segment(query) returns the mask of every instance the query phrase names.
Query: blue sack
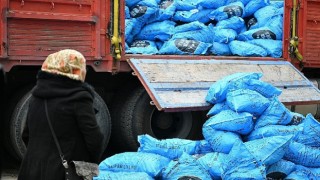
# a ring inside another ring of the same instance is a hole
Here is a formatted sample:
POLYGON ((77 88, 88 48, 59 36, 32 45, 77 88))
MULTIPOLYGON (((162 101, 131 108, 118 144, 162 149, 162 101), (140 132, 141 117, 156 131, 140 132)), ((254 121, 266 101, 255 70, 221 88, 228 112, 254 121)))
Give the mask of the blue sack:
POLYGON ((181 157, 177 160, 174 160, 169 163, 162 172, 161 175, 162 175, 161 179, 166 180, 191 179, 211 179, 211 178, 208 172, 198 163, 196 159, 189 155, 185 153, 183 153, 181 157))
POLYGON ((174 3, 176 7, 176 11, 188 11, 194 9, 196 9, 198 4, 198 1, 196 0, 191 1, 183 0, 174 0, 174 3))
POLYGON ((286 125, 290 123, 292 121, 293 115, 279 100, 276 96, 271 102, 269 106, 259 118, 257 120, 254 129, 257 129, 265 126, 272 125, 286 125))
POLYGON ((272 6, 278 8, 283 8, 284 6, 284 1, 270 1, 270 6, 272 6))
MULTIPOLYGON (((256 18, 251 16, 247 18, 245 18, 246 29, 249 30, 256 29, 261 27, 256 18)), ((246 32, 244 31, 240 33, 239 34, 246 32)))
POLYGON ((253 29, 242 33, 238 35, 237 39, 241 41, 247 41, 257 39, 267 39, 278 40, 282 40, 282 29, 281 31, 277 28, 265 27, 260 27, 262 28, 253 29))
POLYGON ((237 89, 239 90, 232 91, 227 94, 227 96, 226 100, 229 107, 236 112, 240 113, 242 112, 246 112, 250 113, 254 116, 257 117, 261 115, 269 106, 270 105, 270 101, 266 98, 257 92, 252 90, 246 89, 237 89))
POLYGON ((127 6, 125 6, 125 19, 130 19, 131 18, 130 13, 129 7, 127 6))
POLYGON ((273 136, 284 136, 293 135, 295 138, 303 129, 303 128, 299 126, 293 126, 295 125, 290 126, 278 125, 268 125, 254 130, 246 137, 247 141, 255 140, 256 139, 260 139, 273 136))
POLYGON ((226 160, 227 156, 227 154, 215 152, 211 152, 213 153, 208 153, 201 157, 197 160, 199 164, 200 164, 209 172, 212 179, 221 179, 222 171, 222 163, 226 160))
POLYGON ((199 30, 207 28, 204 24, 198 21, 193 21, 195 22, 192 22, 176 26, 174 29, 174 33, 175 32, 174 34, 178 33, 190 31, 199 30))
POLYGON ((250 152, 253 155, 264 164, 267 166, 277 162, 278 161, 283 158, 284 155, 293 137, 294 136, 290 135, 288 136, 273 136, 246 142, 245 144, 247 148, 250 152))
POLYGON ((155 41, 157 49, 161 49, 162 45, 163 47, 164 42, 160 41, 156 41, 156 43, 155 41))
POLYGON ((266 50, 268 56, 275 57, 273 58, 278 58, 282 57, 282 49, 283 45, 281 40, 277 40, 263 39, 254 39, 256 40, 247 41, 250 43, 259 46, 264 49, 266 50))
POLYGON ((131 44, 133 40, 132 30, 133 30, 136 20, 137 19, 127 19, 125 22, 125 42, 129 44, 131 44))
POLYGON ((210 117, 215 115, 221 112, 222 111, 227 110, 231 110, 227 104, 225 100, 224 102, 218 103, 213 106, 209 111, 207 114, 207 117, 210 117))
POLYGON ((228 76, 226 76, 212 84, 209 89, 205 99, 208 103, 213 104, 219 103, 225 101, 227 94, 234 83, 239 82, 246 82, 252 80, 250 79, 254 79, 258 80, 262 77, 262 73, 235 73, 228 76))
POLYGON ((172 0, 162 0, 159 5, 159 8, 157 12, 153 15, 152 15, 148 21, 148 23, 159 21, 168 20, 173 17, 174 13, 175 13, 176 7, 173 2, 172 0))
POLYGON ((303 130, 302 133, 300 133, 296 140, 296 142, 298 142, 308 146, 317 147, 319 148, 320 146, 320 123, 309 113, 301 125, 302 128, 303 126, 303 130))
POLYGON ((130 46, 129 50, 125 51, 128 53, 137 54, 157 54, 158 52, 158 50, 154 41, 142 40, 135 40, 130 46))
POLYGON ((277 8, 272 6, 265 6, 254 13, 254 16, 257 20, 259 22, 262 24, 264 24, 270 20, 271 20, 273 16, 280 15, 281 15, 282 12, 277 8))
POLYGON ((191 22, 198 21, 202 23, 208 23, 210 21, 210 17, 209 19, 208 14, 213 10, 211 9, 203 9, 201 10, 197 9, 193 9, 189 11, 176 11, 176 12, 173 17, 174 22, 175 21, 178 21, 187 23, 191 22))
POLYGON ((253 156, 251 152, 250 152, 245 144, 241 142, 236 142, 238 143, 235 143, 227 157, 225 161, 223 161, 223 168, 222 179, 225 180, 256 179, 265 179, 266 175, 266 171, 265 167, 260 160, 253 156))
POLYGON ((177 33, 172 36, 172 39, 190 39, 207 43, 211 43, 213 42, 214 30, 211 24, 209 26, 205 26, 204 28, 197 30, 189 31, 185 32, 177 33))
POLYGON ((262 8, 268 5, 270 1, 268 0, 250 0, 247 5, 246 4, 244 9, 245 13, 246 18, 247 17, 252 15, 258 10, 261 8, 262 8))
POLYGON ((104 171, 100 171, 98 176, 94 177, 93 176, 93 180, 131 180, 135 179, 152 180, 155 178, 153 178, 146 173, 144 172, 120 172, 104 171))
POLYGON ((300 165, 296 165, 295 170, 288 175, 285 179, 292 180, 315 180, 320 178, 320 176, 315 175, 311 168, 308 168, 300 165))
POLYGON ((207 9, 216 9, 220 7, 225 5, 225 1, 224 0, 220 1, 214 0, 198 0, 198 1, 197 5, 207 9))
POLYGON ((138 148, 138 152, 144 152, 158 154, 162 156, 166 157, 170 159, 176 159, 178 158, 184 153, 191 155, 195 154, 197 148, 199 143, 201 143, 199 141, 195 141, 184 139, 180 139, 176 138, 160 140, 154 138, 148 135, 139 135, 138 138, 138 142, 140 143, 140 147, 138 148))
POLYGON ((205 140, 200 140, 200 142, 199 140, 196 148, 195 153, 196 154, 204 154, 213 152, 213 151, 209 142, 205 140))
POLYGON ((205 139, 205 140, 209 142, 214 153, 215 152, 219 152, 228 154, 233 146, 236 142, 242 142, 241 136, 237 134, 232 132, 223 131, 219 131, 214 129, 209 126, 203 126, 203 135, 205 139))
POLYGON ((174 28, 176 23, 172 21, 166 20, 165 21, 157 22, 152 23, 147 25, 143 27, 139 34, 136 35, 138 36, 135 36, 136 39, 141 40, 148 40, 152 41, 156 40, 165 41, 169 40, 171 36, 174 32, 174 28))
POLYGON ((229 88, 231 91, 239 89, 247 89, 252 90, 257 92, 263 96, 267 98, 270 98, 278 96, 283 92, 281 90, 268 83, 259 80, 253 79, 251 79, 247 81, 238 81, 233 83, 229 88))
POLYGON ((241 17, 235 16, 225 20, 219 21, 216 25, 217 28, 226 29, 232 29, 236 31, 238 33, 240 33, 243 29, 245 26, 245 22, 241 17))
POLYGON ((245 56, 249 57, 251 56, 258 57, 266 57, 267 55, 267 51, 262 48, 258 46, 251 44, 247 42, 244 42, 235 40, 229 43, 229 47, 232 53, 232 54, 247 57, 245 56))
POLYGON ((127 6, 130 8, 135 5, 142 0, 125 0, 126 7, 127 6))
POLYGON ((172 39, 168 41, 164 43, 164 44, 159 51, 159 54, 166 54, 181 55, 185 54, 194 55, 203 55, 207 53, 208 49, 211 45, 207 43, 200 42, 200 41, 184 39, 172 39))
POLYGON ((288 160, 296 164, 302 165, 308 167, 320 167, 320 159, 319 157, 320 153, 320 149, 317 147, 306 146, 306 145, 296 142, 291 142, 285 154, 284 159, 288 160))
POLYGON ((253 116, 249 113, 245 112, 241 113, 237 113, 231 110, 226 110, 222 111, 216 115, 211 117, 207 120, 203 126, 208 126, 216 130, 232 132, 237 133, 243 135, 245 135, 249 133, 253 130, 253 116))
POLYGON ((291 122, 287 125, 298 125, 302 123, 305 119, 305 117, 301 114, 295 112, 291 112, 292 116, 291 122))
POLYGON ((214 33, 213 37, 213 41, 215 42, 222 43, 228 43, 234 40, 237 36, 237 32, 235 30, 231 29, 224 29, 218 28, 214 28, 212 29, 214 33))
POLYGON ((137 4, 137 5, 144 6, 152 7, 158 9, 158 2, 157 1, 159 0, 140 0, 137 4))
POLYGON ((231 51, 228 44, 223 43, 213 42, 211 48, 209 50, 211 54, 222 56, 227 56, 232 55, 231 51))
POLYGON ((267 179, 285 179, 291 172, 295 170, 295 164, 289 161, 288 161, 281 159, 281 160, 271 165, 267 168, 267 179))
POLYGON ((159 175, 163 168, 167 166, 171 160, 167 158, 157 154, 138 152, 125 152, 123 153, 116 154, 102 161, 99 165, 99 170, 102 171, 124 172, 144 172, 151 176, 151 177, 155 177, 159 175))
POLYGON ((152 14, 153 15, 156 11, 156 8, 145 6, 144 6, 139 5, 135 6, 131 9, 130 14, 131 18, 135 20, 133 20, 134 24, 134 27, 131 32, 131 35, 134 36, 138 34, 141 30, 144 25, 148 22, 148 20, 152 14))
POLYGON ((218 21, 224 20, 230 18, 234 16, 243 17, 244 17, 245 12, 243 3, 241 2, 233 2, 235 3, 231 3, 225 6, 220 7, 217 9, 211 12, 208 16, 210 19, 218 21))

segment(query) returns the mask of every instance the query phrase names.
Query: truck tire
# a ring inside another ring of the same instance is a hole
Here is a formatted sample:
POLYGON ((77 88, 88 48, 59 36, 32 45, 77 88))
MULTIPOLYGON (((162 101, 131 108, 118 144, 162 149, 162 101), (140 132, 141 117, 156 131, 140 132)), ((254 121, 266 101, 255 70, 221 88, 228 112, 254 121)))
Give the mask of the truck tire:
MULTIPOLYGON (((9 123, 10 139, 11 144, 10 145, 13 151, 9 152, 19 161, 21 161, 25 152, 26 152, 26 147, 21 137, 23 128, 24 128, 26 121, 27 113, 28 109, 29 101, 31 97, 31 93, 30 91, 24 95, 16 105, 13 112, 9 123)), ((107 106, 101 97, 95 92, 95 96, 93 104, 95 109, 97 109, 96 117, 99 125, 104 136, 104 140, 103 149, 106 149, 110 138, 111 132, 111 118, 107 106)))
POLYGON ((112 139, 112 143, 122 150, 129 151, 136 151, 139 146, 137 139, 137 135, 148 134, 158 139, 176 138, 196 140, 202 139, 202 126, 205 119, 205 112, 185 112, 167 113, 158 111, 156 107, 150 104, 151 99, 143 87, 139 87, 127 94, 122 96, 122 98, 118 99, 113 106, 112 111, 113 130, 112 139))

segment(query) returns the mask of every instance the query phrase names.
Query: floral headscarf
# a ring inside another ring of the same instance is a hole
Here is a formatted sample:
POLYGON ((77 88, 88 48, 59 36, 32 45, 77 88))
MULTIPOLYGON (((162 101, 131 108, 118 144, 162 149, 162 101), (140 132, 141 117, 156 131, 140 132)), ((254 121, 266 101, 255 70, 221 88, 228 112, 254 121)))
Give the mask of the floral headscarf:
POLYGON ((44 62, 41 69, 43 71, 68 77, 72 79, 77 80, 84 82, 86 74, 86 61, 83 55, 79 52, 75 50, 69 49, 65 49, 49 55, 44 62))

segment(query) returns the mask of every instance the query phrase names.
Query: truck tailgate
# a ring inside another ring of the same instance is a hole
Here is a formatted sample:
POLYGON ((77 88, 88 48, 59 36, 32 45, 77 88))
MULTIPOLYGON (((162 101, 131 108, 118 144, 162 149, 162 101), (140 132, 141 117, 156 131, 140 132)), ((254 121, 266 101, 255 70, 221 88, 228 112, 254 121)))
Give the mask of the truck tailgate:
POLYGON ((138 59, 130 58, 128 62, 140 80, 158 109, 168 112, 194 110, 205 110, 210 108, 210 104, 205 101, 208 89, 216 81, 228 75, 239 72, 259 72, 263 73, 262 81, 267 82, 281 89, 282 93, 279 98, 285 105, 312 104, 320 102, 320 91, 298 70, 290 63, 285 61, 250 61, 228 60, 165 60, 143 59, 138 59))

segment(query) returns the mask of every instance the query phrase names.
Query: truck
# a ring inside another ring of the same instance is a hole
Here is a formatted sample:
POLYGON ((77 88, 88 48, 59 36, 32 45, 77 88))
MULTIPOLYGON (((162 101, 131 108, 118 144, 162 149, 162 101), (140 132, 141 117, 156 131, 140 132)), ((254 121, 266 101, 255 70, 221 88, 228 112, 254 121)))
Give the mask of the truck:
POLYGON ((36 82, 36 76, 43 62, 48 55, 62 49, 74 49, 80 51, 86 57, 88 70, 86 81, 93 85, 97 93, 94 100, 94 106, 97 111, 96 116, 104 135, 104 148, 108 149, 108 145, 122 150, 133 151, 138 148, 137 136, 143 134, 149 134, 159 139, 172 138, 179 138, 196 140, 203 138, 201 134, 202 126, 206 119, 206 112, 212 106, 205 101, 205 97, 210 85, 226 75, 238 72, 263 72, 263 80, 281 89, 283 93, 279 98, 287 107, 297 111, 305 107, 316 116, 320 115, 318 103, 320 102, 319 82, 320 55, 319 51, 320 45, 320 0, 285 0, 284 10, 282 58, 202 55, 161 55, 127 54, 125 50, 125 0, 106 0, 102 1, 86 0, 1 0, 0 4, 1 16, 0 22, 1 106, 1 131, 4 145, 9 153, 18 160, 21 160, 26 148, 20 136, 25 123, 28 107, 28 103, 31 96, 30 91, 36 82))

